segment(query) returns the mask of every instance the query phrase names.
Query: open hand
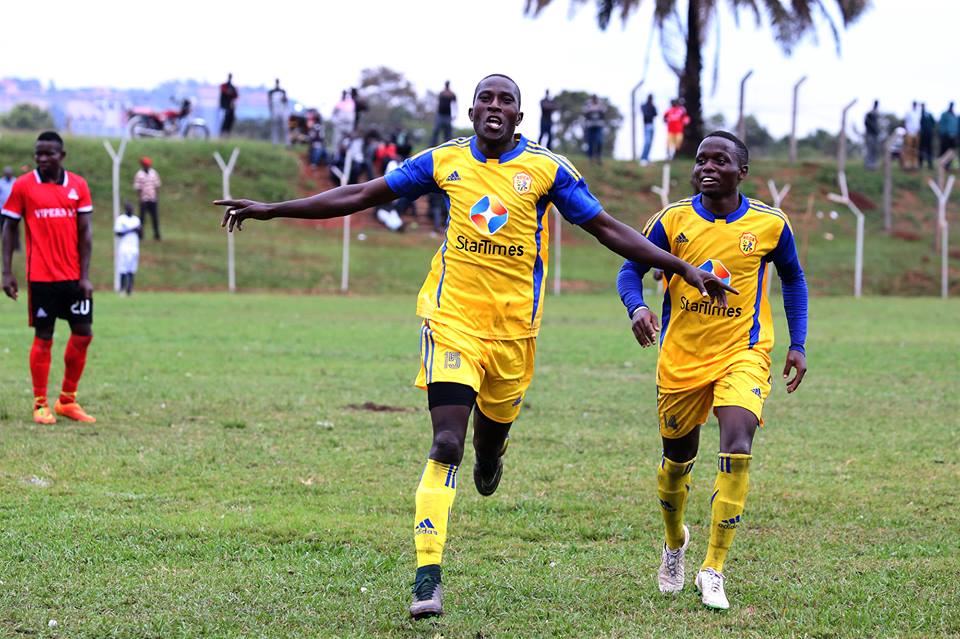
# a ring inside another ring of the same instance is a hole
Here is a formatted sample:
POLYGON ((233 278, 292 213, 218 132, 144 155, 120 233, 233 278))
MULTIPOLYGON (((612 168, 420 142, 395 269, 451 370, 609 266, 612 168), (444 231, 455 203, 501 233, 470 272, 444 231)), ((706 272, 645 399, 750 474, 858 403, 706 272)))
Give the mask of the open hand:
POLYGON ((246 199, 224 199, 222 200, 215 200, 214 204, 227 207, 221 223, 221 227, 226 227, 228 232, 232 232, 235 227, 238 231, 242 231, 242 222, 247 219, 268 220, 273 218, 272 212, 269 204, 246 199))
POLYGON ((633 313, 632 330, 639 344, 645 348, 655 345, 656 341, 656 335, 660 328, 657 316, 645 307, 640 307, 633 313))
POLYGON ((710 297, 712 302, 724 308, 728 307, 726 296, 726 291, 736 295, 740 293, 737 290, 722 282, 718 277, 711 273, 691 265, 683 275, 685 281, 693 287, 698 289, 703 297, 710 297))
POLYGON ((783 371, 783 378, 787 379, 791 369, 795 369, 796 373, 794 377, 787 382, 787 392, 792 393, 796 390, 804 378, 807 368, 804 354, 795 350, 789 350, 786 358, 786 362, 783 371))

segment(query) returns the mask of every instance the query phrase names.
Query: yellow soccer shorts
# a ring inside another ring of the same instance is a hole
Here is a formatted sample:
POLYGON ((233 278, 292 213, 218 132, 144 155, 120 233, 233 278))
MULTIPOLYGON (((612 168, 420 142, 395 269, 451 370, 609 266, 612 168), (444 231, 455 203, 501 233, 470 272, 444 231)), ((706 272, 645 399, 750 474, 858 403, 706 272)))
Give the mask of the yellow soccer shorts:
POLYGON ((745 361, 725 370, 721 377, 700 388, 675 392, 658 389, 658 407, 659 427, 661 436, 668 439, 677 439, 685 436, 698 426, 706 422, 710 409, 725 406, 735 406, 747 409, 757 417, 759 424, 763 426, 762 412, 763 404, 771 389, 769 369, 755 362, 745 361))
POLYGON ((501 423, 512 423, 519 414, 524 395, 532 379, 537 339, 533 337, 513 340, 490 340, 467 334, 452 327, 425 320, 421 326, 420 343, 420 369, 415 382, 416 387, 426 389, 428 384, 439 382, 457 383, 469 386, 477 393, 477 407, 488 418, 501 423))

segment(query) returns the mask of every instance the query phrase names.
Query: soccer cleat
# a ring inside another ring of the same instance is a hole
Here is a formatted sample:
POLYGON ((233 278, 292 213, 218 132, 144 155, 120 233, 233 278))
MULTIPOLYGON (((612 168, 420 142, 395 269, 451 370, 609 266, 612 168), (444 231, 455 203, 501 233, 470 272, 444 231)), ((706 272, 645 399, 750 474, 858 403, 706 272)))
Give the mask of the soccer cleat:
POLYGON ((442 601, 441 568, 438 564, 418 567, 413 588, 413 601, 409 608, 409 613, 414 620, 443 615, 442 601))
POLYGON ((88 423, 95 423, 96 419, 85 412, 81 406, 76 402, 63 403, 58 399, 54 406, 54 410, 57 414, 79 422, 88 423))
POLYGON ((688 527, 683 525, 684 539, 683 545, 679 549, 669 550, 665 542, 662 551, 661 563, 658 573, 659 589, 661 593, 673 594, 679 592, 683 589, 685 581, 685 552, 689 544, 690 536, 688 527))
POLYGON ((730 606, 724 591, 724 575, 711 568, 707 568, 698 572, 695 583, 698 590, 701 594, 702 603, 707 607, 717 610, 727 610, 730 606))
POLYGON ((479 455, 475 457, 474 476, 475 485, 480 495, 485 496, 490 496, 497 490, 503 471, 503 463, 502 458, 508 448, 509 442, 509 436, 507 436, 504 441, 500 454, 496 458, 490 459, 483 459, 479 455))
POLYGON ((33 413, 33 419, 35 423, 47 425, 56 424, 57 420, 46 403, 41 404, 36 404, 33 413))

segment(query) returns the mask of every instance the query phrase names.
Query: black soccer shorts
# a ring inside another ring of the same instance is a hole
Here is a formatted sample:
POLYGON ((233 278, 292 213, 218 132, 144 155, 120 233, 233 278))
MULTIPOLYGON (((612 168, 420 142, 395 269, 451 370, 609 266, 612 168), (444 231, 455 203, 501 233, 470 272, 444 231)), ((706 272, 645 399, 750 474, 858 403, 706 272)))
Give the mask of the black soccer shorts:
POLYGON ((30 282, 28 292, 29 325, 38 328, 45 328, 53 326, 57 318, 63 319, 72 324, 93 324, 93 298, 85 299, 77 281, 73 281, 43 282, 30 282))

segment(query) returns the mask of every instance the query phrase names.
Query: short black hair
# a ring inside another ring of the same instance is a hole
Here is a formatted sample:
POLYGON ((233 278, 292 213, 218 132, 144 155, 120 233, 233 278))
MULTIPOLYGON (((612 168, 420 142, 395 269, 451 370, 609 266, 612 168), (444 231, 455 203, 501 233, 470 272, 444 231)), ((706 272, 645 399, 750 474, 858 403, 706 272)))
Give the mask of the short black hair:
POLYGON ((505 79, 512 83, 516 90, 518 106, 521 104, 521 93, 518 84, 510 77, 504 74, 498 73, 494 73, 486 76, 479 81, 475 88, 473 99, 475 102, 479 91, 479 85, 487 79, 494 77, 500 77, 505 79))
POLYGON ((58 143, 62 148, 64 145, 63 140, 57 132, 53 131, 44 131, 37 137, 37 142, 45 141, 49 141, 58 143))
POLYGON ((747 147, 744 142, 735 135, 727 131, 720 130, 716 130, 704 136, 703 140, 713 137, 719 137, 731 141, 737 149, 736 156, 739 166, 743 167, 749 164, 749 152, 747 147))

